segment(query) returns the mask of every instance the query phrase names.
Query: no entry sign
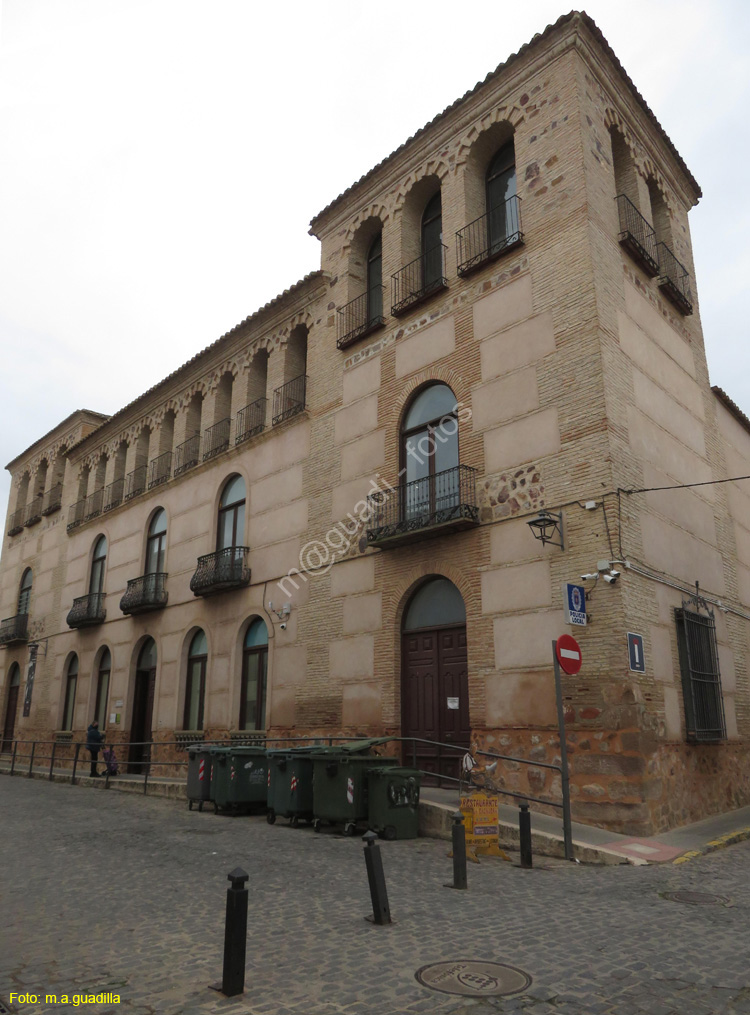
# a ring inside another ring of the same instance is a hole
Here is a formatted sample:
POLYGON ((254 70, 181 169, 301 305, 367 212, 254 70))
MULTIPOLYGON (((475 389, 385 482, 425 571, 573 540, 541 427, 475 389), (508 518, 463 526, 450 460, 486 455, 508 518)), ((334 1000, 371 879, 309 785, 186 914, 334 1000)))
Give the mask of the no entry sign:
POLYGON ((557 639, 555 649, 558 662, 560 666, 566 674, 573 675, 579 672, 582 662, 582 656, 580 647, 576 640, 570 635, 564 634, 557 639))

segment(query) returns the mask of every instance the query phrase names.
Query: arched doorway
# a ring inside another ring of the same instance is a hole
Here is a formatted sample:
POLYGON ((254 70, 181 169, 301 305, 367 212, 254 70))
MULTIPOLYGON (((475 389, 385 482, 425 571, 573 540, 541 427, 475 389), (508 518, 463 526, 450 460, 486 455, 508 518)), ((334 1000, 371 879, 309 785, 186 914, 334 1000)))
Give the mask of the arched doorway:
POLYGON ((2 742, 0 749, 0 754, 11 750, 14 735, 20 685, 20 669, 18 663, 14 663, 10 670, 9 685, 2 742))
POLYGON ((265 730, 268 652, 268 631, 263 619, 255 618, 248 627, 243 644, 242 677, 239 729, 244 730, 265 730))
MULTIPOLYGON (((424 582, 414 593, 404 613, 402 628, 402 736, 465 747, 470 746, 466 620, 465 606, 460 592, 454 584, 444 577, 435 576, 424 582)), ((416 744, 417 766, 427 772, 457 777, 461 753, 425 744, 416 744)))
POLYGON ((129 755, 129 772, 141 772, 150 759, 150 742, 152 738, 152 724, 157 658, 155 641, 149 637, 140 650, 136 667, 130 740, 131 744, 129 755))

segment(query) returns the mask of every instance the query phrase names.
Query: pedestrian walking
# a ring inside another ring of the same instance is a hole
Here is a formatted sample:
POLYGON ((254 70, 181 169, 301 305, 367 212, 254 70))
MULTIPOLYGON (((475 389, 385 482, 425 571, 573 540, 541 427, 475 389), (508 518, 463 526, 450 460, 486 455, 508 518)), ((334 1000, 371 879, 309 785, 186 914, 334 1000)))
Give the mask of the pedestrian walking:
POLYGON ((91 757, 91 769, 90 773, 91 777, 99 777, 100 773, 97 772, 97 761, 102 742, 104 738, 102 733, 98 730, 98 723, 95 719, 88 727, 87 732, 86 748, 89 752, 91 757))

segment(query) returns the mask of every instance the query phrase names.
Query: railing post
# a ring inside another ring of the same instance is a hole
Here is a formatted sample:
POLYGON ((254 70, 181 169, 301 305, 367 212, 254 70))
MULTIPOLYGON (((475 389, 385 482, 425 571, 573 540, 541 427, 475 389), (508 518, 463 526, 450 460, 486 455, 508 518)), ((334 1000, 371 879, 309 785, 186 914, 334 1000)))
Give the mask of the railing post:
POLYGON ((519 806, 519 829, 520 851, 520 867, 529 869, 533 867, 532 854, 531 821, 528 803, 521 802, 519 806))
POLYGON ((467 880, 466 853, 466 845, 463 813, 459 810, 451 815, 453 822, 451 833, 452 837, 453 871, 453 883, 444 885, 447 887, 465 891, 468 887, 467 880))
POLYGON ((377 835, 370 830, 361 838, 365 842, 364 853, 373 910, 372 916, 364 917, 369 921, 379 925, 392 924, 380 848, 377 844, 377 835))
POLYGON ((14 744, 10 772, 10 776, 13 776, 14 772, 18 743, 17 737, 14 741, 14 744))
POLYGON ((151 750, 153 743, 148 744, 148 763, 144 763, 144 796, 147 792, 147 787, 150 767, 151 755, 151 750))
POLYGON ((54 762, 57 744, 57 742, 53 740, 50 762, 49 776, 48 777, 49 781, 53 781, 53 774, 54 762))
POLYGON ((222 981, 211 986, 229 998, 244 993, 247 929, 248 891, 246 885, 248 874, 238 866, 227 876, 231 883, 231 887, 227 891, 224 946, 223 970, 222 981))
POLYGON ((75 781, 80 749, 80 743, 76 741, 75 747, 73 767, 71 779, 71 785, 75 785, 75 781))
POLYGON ((557 641, 553 640, 552 644, 557 705, 558 728, 560 745, 562 803, 563 817, 564 853, 566 859, 574 860, 572 837, 572 829, 570 805, 569 771, 568 762, 565 723, 560 670, 556 652, 557 641))
POLYGON ((36 741, 32 741, 32 748, 30 756, 30 761, 29 765, 28 778, 32 778, 33 765, 35 752, 36 741))

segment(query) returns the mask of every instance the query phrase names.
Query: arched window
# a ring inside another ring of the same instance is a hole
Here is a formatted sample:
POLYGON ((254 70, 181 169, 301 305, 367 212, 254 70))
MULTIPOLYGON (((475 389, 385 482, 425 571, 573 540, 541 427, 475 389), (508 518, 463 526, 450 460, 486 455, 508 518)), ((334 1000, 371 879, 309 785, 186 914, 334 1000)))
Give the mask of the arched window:
POLYGON ((23 615, 28 614, 29 610, 31 590, 33 577, 31 568, 27 568, 24 572, 22 578, 19 591, 17 610, 18 615, 23 615))
POLYGON ((499 150, 490 163, 486 176, 486 200, 489 248, 491 254, 499 251, 518 238, 520 227, 518 214, 514 144, 511 140, 499 150))
POLYGON ((256 618, 249 626, 245 637, 243 649, 242 682, 240 708, 240 730, 260 730, 265 728, 268 644, 268 635, 266 626, 262 619, 256 618))
POLYGON ((106 562, 107 550, 107 542, 106 537, 102 535, 97 539, 94 549, 91 568, 89 591, 89 595, 101 595, 103 591, 104 581, 104 571, 106 562))
POLYGON ((240 476, 235 476, 225 484, 220 501, 218 519, 217 542, 217 551, 243 545, 244 541, 245 495, 245 486, 244 479, 240 476))
POLYGON ((421 245, 423 272, 422 284, 424 291, 443 278, 442 218, 441 195, 439 190, 428 203, 424 211, 421 224, 421 245))
POLYGON ((402 465, 405 470, 404 511, 409 518, 426 514, 433 515, 436 511, 454 506, 459 495, 460 480, 457 467, 459 463, 457 404, 453 391, 446 384, 436 383, 421 389, 410 404, 402 423, 402 465))
POLYGON ((97 680, 97 687, 94 718, 98 722, 100 731, 104 731, 106 724, 109 685, 111 669, 111 655, 109 649, 105 648, 101 655, 98 669, 97 680))
POLYGON ((437 577, 429 580, 420 586, 414 594, 404 615, 403 626, 404 632, 426 629, 442 628, 447 626, 465 624, 466 620, 465 604, 458 588, 449 579, 437 577))
POLYGON ((69 661, 66 673, 65 684, 65 695, 62 726, 62 730, 72 730, 78 672, 78 657, 74 654, 69 661))
POLYGON ((165 551, 167 527, 167 518, 165 510, 160 508, 154 515, 149 526, 147 539, 146 554, 146 574, 156 574, 165 572, 165 551))
POLYGON ((382 236, 379 232, 371 244, 367 254, 367 325, 375 324, 383 315, 382 270, 382 236))
POLYGON ((206 672, 207 654, 207 641, 204 631, 198 630, 191 640, 188 657, 183 729, 188 730, 201 730, 203 726, 203 718, 206 672))

